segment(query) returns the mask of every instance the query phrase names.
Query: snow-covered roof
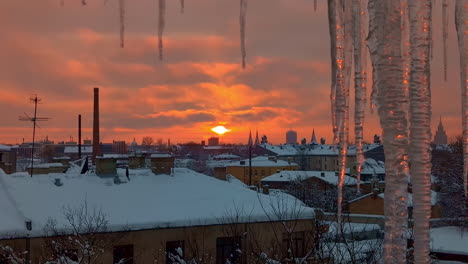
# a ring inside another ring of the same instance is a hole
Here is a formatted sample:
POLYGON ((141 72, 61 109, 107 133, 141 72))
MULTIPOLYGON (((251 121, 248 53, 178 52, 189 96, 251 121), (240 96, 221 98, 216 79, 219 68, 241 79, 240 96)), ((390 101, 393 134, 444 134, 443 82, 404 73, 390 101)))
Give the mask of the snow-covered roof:
MULTIPOLYGON (((345 234, 358 233, 362 232, 375 231, 381 230, 381 228, 378 224, 364 223, 359 223, 345 222, 343 223, 342 224, 342 228, 341 232, 345 234)), ((338 225, 337 222, 328 222, 329 226, 328 233, 333 234, 337 234, 338 229, 338 225)))
MULTIPOLYGON (((333 171, 280 171, 262 179, 261 182, 287 182, 299 180, 303 180, 314 177, 321 180, 333 185, 337 185, 338 181, 338 178, 333 171)), ((353 185, 357 184, 357 180, 349 176, 345 176, 345 185, 353 185)))
MULTIPOLYGON (((65 146, 64 151, 64 153, 78 153, 78 146, 65 146)), ((92 153, 93 151, 93 147, 91 146, 81 146, 81 153, 92 153)))
MULTIPOLYGON (((297 166, 297 164, 295 163, 289 163, 288 161, 280 160, 275 157, 269 158, 271 157, 265 156, 257 156, 259 157, 252 158, 252 167, 276 167, 293 166, 297 166)), ((249 166, 249 159, 244 160, 232 162, 226 165, 229 166, 243 166, 241 167, 249 166)))
MULTIPOLYGON (((431 190, 431 205, 433 206, 437 204, 438 198, 438 193, 436 192, 431 190)), ((413 197, 412 193, 408 193, 408 207, 412 207, 413 205, 413 197)), ((384 193, 377 194, 380 198, 384 199, 384 193)))
MULTIPOLYGON (((433 206, 437 204, 438 200, 438 193, 434 191, 431 190, 431 205, 433 206)), ((349 201, 349 203, 352 203, 362 199, 368 197, 372 195, 372 193, 369 193, 349 201)), ((412 207, 413 205, 413 197, 412 193, 408 193, 408 200, 407 198, 408 207, 412 207)), ((376 196, 382 199, 384 199, 384 193, 380 193, 376 196)))
POLYGON ((373 174, 374 172, 377 174, 385 174, 385 166, 384 162, 381 161, 377 161, 371 158, 368 158, 362 163, 361 168, 361 174, 373 174))
POLYGON ((11 146, 4 145, 0 144, 0 151, 11 151, 11 146))
MULTIPOLYGON (((266 221, 270 218, 279 219, 274 212, 279 210, 274 205, 282 204, 288 210, 297 210, 297 215, 291 212, 283 213, 283 216, 296 215, 300 218, 313 218, 313 209, 305 206, 297 199, 279 194, 264 195, 235 184, 220 180, 185 169, 176 168, 173 176, 165 175, 155 175, 148 169, 130 170, 130 182, 123 184, 114 184, 113 179, 100 178, 91 174, 84 175, 76 174, 59 174, 30 177, 25 173, 18 173, 7 175, 0 171, 0 238, 42 235, 44 225, 50 217, 56 221, 59 228, 67 226, 62 212, 65 207, 75 208, 87 202, 88 208, 101 209, 109 222, 109 229, 115 231, 126 229, 134 230, 202 225, 221 224, 220 220, 242 209, 244 213, 241 217, 241 221, 246 222, 266 221), (32 231, 28 232, 25 226, 25 219, 32 220, 32 231), (60 178, 63 186, 54 185, 55 178, 60 178)), ((119 169, 118 174, 125 179, 125 170, 119 169)))
POLYGON ((431 252, 448 253, 455 254, 468 255, 468 230, 463 230, 462 228, 454 226, 445 226, 447 227, 431 228, 430 232, 431 246, 431 252))
MULTIPOLYGON (((311 155, 311 156, 315 155, 319 156, 320 155, 324 155, 335 156, 339 154, 339 149, 331 145, 311 144, 305 145, 289 144, 283 145, 279 145, 261 144, 259 146, 274 153, 279 156, 286 156, 307 155, 311 155)), ((369 144, 364 146, 364 151, 368 151, 381 145, 379 144, 369 144)), ((348 149, 348 155, 356 155, 356 148, 351 145, 348 149)))
POLYGON ((225 154, 222 154, 214 156, 213 155, 213 159, 239 159, 240 157, 240 156, 228 153, 223 153, 225 154))
POLYGON ((151 157, 152 158, 167 158, 172 157, 172 155, 163 153, 154 153, 156 154, 152 154, 151 157))
MULTIPOLYGON (((57 167, 61 167, 65 166, 61 163, 44 163, 42 164, 35 164, 34 163, 33 168, 47 168, 57 167)), ((32 166, 28 166, 29 169, 32 166)))

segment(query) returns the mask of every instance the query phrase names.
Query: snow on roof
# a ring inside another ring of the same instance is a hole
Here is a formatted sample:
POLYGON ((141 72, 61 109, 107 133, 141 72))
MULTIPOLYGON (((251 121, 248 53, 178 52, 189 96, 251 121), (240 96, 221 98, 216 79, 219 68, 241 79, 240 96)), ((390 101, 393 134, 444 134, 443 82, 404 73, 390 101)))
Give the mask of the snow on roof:
MULTIPOLYGON (((324 181, 330 184, 337 185, 338 181, 338 178, 333 171, 281 171, 276 173, 262 179, 261 182, 287 182, 299 180, 303 180, 314 177, 324 181)), ((353 185, 357 184, 357 180, 351 177, 345 175, 345 185, 353 185)))
MULTIPOLYGON (((293 166, 297 166, 297 164, 295 163, 290 163, 286 161, 277 159, 276 157, 272 157, 271 159, 267 156, 257 156, 259 157, 252 158, 252 167, 276 167, 293 166)), ((240 166, 242 167, 249 166, 249 159, 244 160, 232 162, 226 165, 229 166, 240 166)))
MULTIPOLYGON (((292 144, 280 145, 261 144, 259 146, 274 153, 279 156, 285 156, 308 155, 324 155, 337 156, 340 150, 332 145, 318 145, 314 144, 304 145, 296 145, 292 144)), ((381 145, 379 144, 369 144, 364 146, 364 151, 368 151, 381 145)), ((348 156, 356 155, 356 148, 353 146, 349 146, 348 151, 348 156)))
POLYGON ((1 145, 0 143, 0 151, 10 151, 11 150, 11 146, 1 145))
MULTIPOLYGON (((0 237, 39 236, 43 235, 44 224, 51 218, 57 221, 58 226, 63 228, 67 225, 63 215, 64 207, 77 208, 86 201, 89 208, 101 209, 109 222, 110 230, 119 231, 124 228, 134 230, 202 225, 221 224, 220 220, 242 209, 244 214, 241 218, 243 222, 268 221, 269 218, 287 220, 276 217, 274 205, 281 204, 288 210, 298 212, 283 212, 283 216, 295 215, 303 219, 313 217, 313 209, 305 206, 297 199, 279 194, 264 195, 229 182, 223 181, 185 169, 175 168, 174 176, 164 175, 155 175, 148 169, 130 170, 130 182, 123 184, 114 184, 112 179, 97 177, 93 175, 65 174, 43 175, 31 178, 25 172, 7 175, 0 171, 0 210, 2 217, 0 224, 0 237), (28 233, 24 222, 26 218, 32 220, 32 230, 28 233), (60 178, 63 185, 59 187, 54 185, 55 178, 60 178)), ((118 173, 124 177, 126 171, 119 168, 118 173)))
POLYGON ((152 158, 167 158, 172 157, 172 155, 163 153, 154 153, 156 154, 152 154, 151 157, 152 158))
POLYGON ((434 252, 446 253, 457 254, 468 255, 468 230, 462 230, 462 228, 454 226, 445 226, 447 227, 431 228, 430 232, 431 246, 431 251, 434 252))
POLYGON ((375 170, 376 175, 377 174, 385 174, 385 166, 384 162, 380 161, 377 161, 371 158, 369 158, 365 160, 361 166, 362 167, 361 172, 361 174, 373 174, 375 170))
MULTIPOLYGON (((61 163, 44 163, 42 164, 35 164, 34 163, 33 168, 45 168, 57 167, 61 167, 65 166, 61 163)), ((31 168, 31 166, 28 166, 28 168, 31 168)))
MULTIPOLYGON (((64 153, 78 153, 78 146, 65 146, 64 151, 64 153)), ((81 152, 84 153, 92 153, 93 151, 93 147, 91 146, 81 146, 81 152)))
MULTIPOLYGON (((438 198, 438 193, 436 192, 431 190, 431 205, 433 206, 437 204, 438 198)), ((408 193, 408 207, 412 207, 413 205, 413 197, 412 193, 408 193)), ((377 194, 380 198, 384 199, 384 193, 377 194)))
POLYGON ((224 153, 224 154, 217 155, 212 158, 214 159, 239 159, 240 157, 240 156, 228 153, 224 153))
MULTIPOLYGON (((364 223, 359 223, 345 222, 342 224, 342 228, 343 227, 341 231, 345 234, 358 233, 362 232, 375 231, 381 230, 381 228, 378 224, 364 223)), ((337 234, 337 229, 338 225, 337 222, 329 222, 329 226, 328 233, 333 234, 337 234)))

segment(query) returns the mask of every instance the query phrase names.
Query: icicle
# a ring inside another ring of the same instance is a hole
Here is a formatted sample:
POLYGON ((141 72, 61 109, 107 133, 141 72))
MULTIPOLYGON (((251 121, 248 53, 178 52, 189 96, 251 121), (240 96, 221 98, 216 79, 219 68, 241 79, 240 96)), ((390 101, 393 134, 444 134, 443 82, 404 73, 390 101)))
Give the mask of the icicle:
POLYGON ((180 11, 181 13, 185 13, 184 12, 185 5, 184 0, 180 0, 180 8, 181 6, 180 11))
POLYGON ((408 184, 407 165, 407 148, 408 144, 407 125, 407 117, 408 101, 402 83, 403 66, 401 48, 401 5, 400 0, 369 0, 369 10, 370 24, 368 40, 372 63, 374 68, 373 79, 378 112, 383 133, 386 160, 385 165, 386 172, 385 199, 384 206, 385 216, 384 263, 406 263, 407 229, 407 188, 408 184))
POLYGON ((317 10, 317 0, 314 0, 314 12, 318 11, 317 10))
MULTIPOLYGON (((330 92, 331 110, 332 127, 333 135, 333 146, 335 146, 338 140, 338 126, 337 121, 336 102, 338 79, 340 75, 342 78, 342 68, 338 68, 338 62, 342 62, 343 58, 343 52, 341 43, 343 38, 342 37, 338 38, 337 32, 340 32, 339 36, 343 30, 342 22, 338 23, 336 15, 336 6, 340 0, 329 0, 328 3, 328 10, 329 30, 331 45, 330 43, 331 67, 331 94, 330 92)), ((342 19, 342 16, 339 17, 342 19)))
POLYGON ((87 5, 87 4, 86 0, 82 0, 82 5, 87 5))
POLYGON ((246 18, 247 6, 247 0, 240 0, 240 35, 242 63, 242 68, 246 69, 245 68, 246 64, 245 60, 246 60, 245 38, 245 36, 246 18))
POLYGON ((120 27, 120 45, 123 49, 124 46, 124 42, 125 26, 125 0, 119 0, 119 9, 120 27))
POLYGON ((448 59, 447 50, 448 30, 448 16, 447 12, 448 8, 448 2, 447 0, 443 0, 442 3, 442 21, 443 41, 443 58, 444 76, 444 80, 447 81, 447 71, 448 59))
POLYGON ((165 14, 166 0, 159 0, 159 9, 158 28, 158 41, 159 55, 159 59, 162 60, 163 58, 163 36, 165 24, 165 14))
POLYGON ((356 156, 356 163, 357 173, 356 177, 357 181, 357 192, 360 193, 360 176, 362 163, 364 162, 363 147, 363 128, 367 89, 367 67, 366 44, 365 16, 365 12, 367 4, 367 0, 353 0, 353 5, 352 9, 353 13, 353 39, 354 53, 355 99, 355 134, 356 156))
POLYGON ((61 7, 64 7, 65 3, 65 0, 61 0, 60 3, 61 7))
POLYGON ((429 233, 430 227, 429 223, 431 210, 430 197, 430 190, 431 184, 430 180, 431 168, 431 149, 430 145, 431 139, 431 102, 430 81, 431 23, 432 6, 431 0, 409 0, 408 10, 410 22, 410 45, 411 63, 409 96, 410 102, 410 151, 409 155, 411 166, 410 171, 413 195, 414 241, 414 264, 421 264, 430 263, 429 233))
POLYGON ((341 205, 342 201, 342 191, 344 180, 345 169, 348 146, 348 117, 349 111, 348 107, 349 99, 349 86, 346 86, 345 74, 346 70, 345 57, 345 26, 344 28, 345 19, 343 11, 343 4, 342 0, 328 0, 330 33, 332 45, 331 55, 332 57, 332 91, 331 95, 332 105, 332 112, 333 126, 335 137, 336 139, 336 132, 338 132, 339 138, 339 168, 337 214, 338 223, 341 221, 341 217, 342 209, 341 205))
POLYGON ((466 16, 468 12, 468 5, 466 0, 456 0, 455 7, 455 21, 457 33, 460 58, 460 75, 461 85, 462 107, 462 117, 463 139, 464 163, 464 168, 463 172, 464 180, 464 186, 465 202, 468 202, 468 190, 467 188, 468 182, 468 111, 468 43, 467 35, 468 29, 468 22, 466 16))

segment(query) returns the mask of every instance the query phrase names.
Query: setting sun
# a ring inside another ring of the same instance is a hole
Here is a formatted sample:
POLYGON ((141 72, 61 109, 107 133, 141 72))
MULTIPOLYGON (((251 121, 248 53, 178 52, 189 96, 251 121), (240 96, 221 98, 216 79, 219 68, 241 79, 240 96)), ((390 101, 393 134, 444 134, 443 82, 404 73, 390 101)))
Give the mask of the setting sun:
POLYGON ((228 129, 227 129, 223 126, 218 126, 213 128, 210 130, 220 135, 222 135, 226 133, 226 132, 230 132, 232 130, 228 129))

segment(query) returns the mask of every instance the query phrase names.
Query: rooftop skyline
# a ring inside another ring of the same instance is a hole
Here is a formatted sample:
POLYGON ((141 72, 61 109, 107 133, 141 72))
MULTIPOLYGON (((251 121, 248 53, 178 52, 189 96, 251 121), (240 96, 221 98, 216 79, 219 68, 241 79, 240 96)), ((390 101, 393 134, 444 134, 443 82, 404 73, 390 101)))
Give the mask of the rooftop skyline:
MULTIPOLYGON (((185 14, 180 14, 179 1, 168 1, 164 41, 165 57, 163 61, 158 61, 156 36, 157 6, 152 0, 129 1, 126 11, 126 48, 120 48, 119 35, 118 6, 116 1, 110 1, 105 5, 100 1, 90 1, 87 6, 81 6, 80 1, 66 1, 63 8, 58 0, 46 0, 29 3, 27 7, 19 1, 4 1, 0 3, 0 21, 4 26, 2 48, 0 52, 0 131, 2 143, 13 143, 31 140, 31 124, 18 121, 18 116, 34 111, 28 99, 33 92, 43 99, 37 115, 53 118, 37 130, 37 139, 48 137, 57 141, 68 140, 70 136, 77 138, 77 115, 83 114, 83 138, 92 139, 93 87, 100 87, 101 141, 124 140, 131 142, 135 136, 139 143, 142 137, 170 138, 172 142, 201 141, 215 135, 210 129, 222 124, 231 131, 220 137, 222 142, 247 143, 249 130, 259 130, 260 135, 267 134, 270 142, 277 144, 285 142, 285 132, 291 128, 297 131, 299 140, 304 137, 309 141, 314 128, 318 138, 325 137, 328 143, 332 140, 329 102, 330 80, 329 41, 325 1, 319 1, 318 11, 314 14, 312 1, 300 0, 295 1, 263 0, 249 2, 246 33, 247 67, 242 71, 239 47, 239 3, 208 0, 186 1, 185 14)), ((433 117, 431 126, 434 135, 441 115, 449 138, 461 134, 460 121, 459 63, 454 27, 449 27, 449 57, 448 82, 443 81, 441 41, 435 41, 432 71, 433 117)), ((373 134, 381 134, 377 113, 371 114, 368 107, 364 132, 366 142, 371 142, 373 134)), ((436 4, 434 20, 434 39, 441 39, 441 8, 436 4)), ((453 22, 453 11, 448 19, 453 22)))

